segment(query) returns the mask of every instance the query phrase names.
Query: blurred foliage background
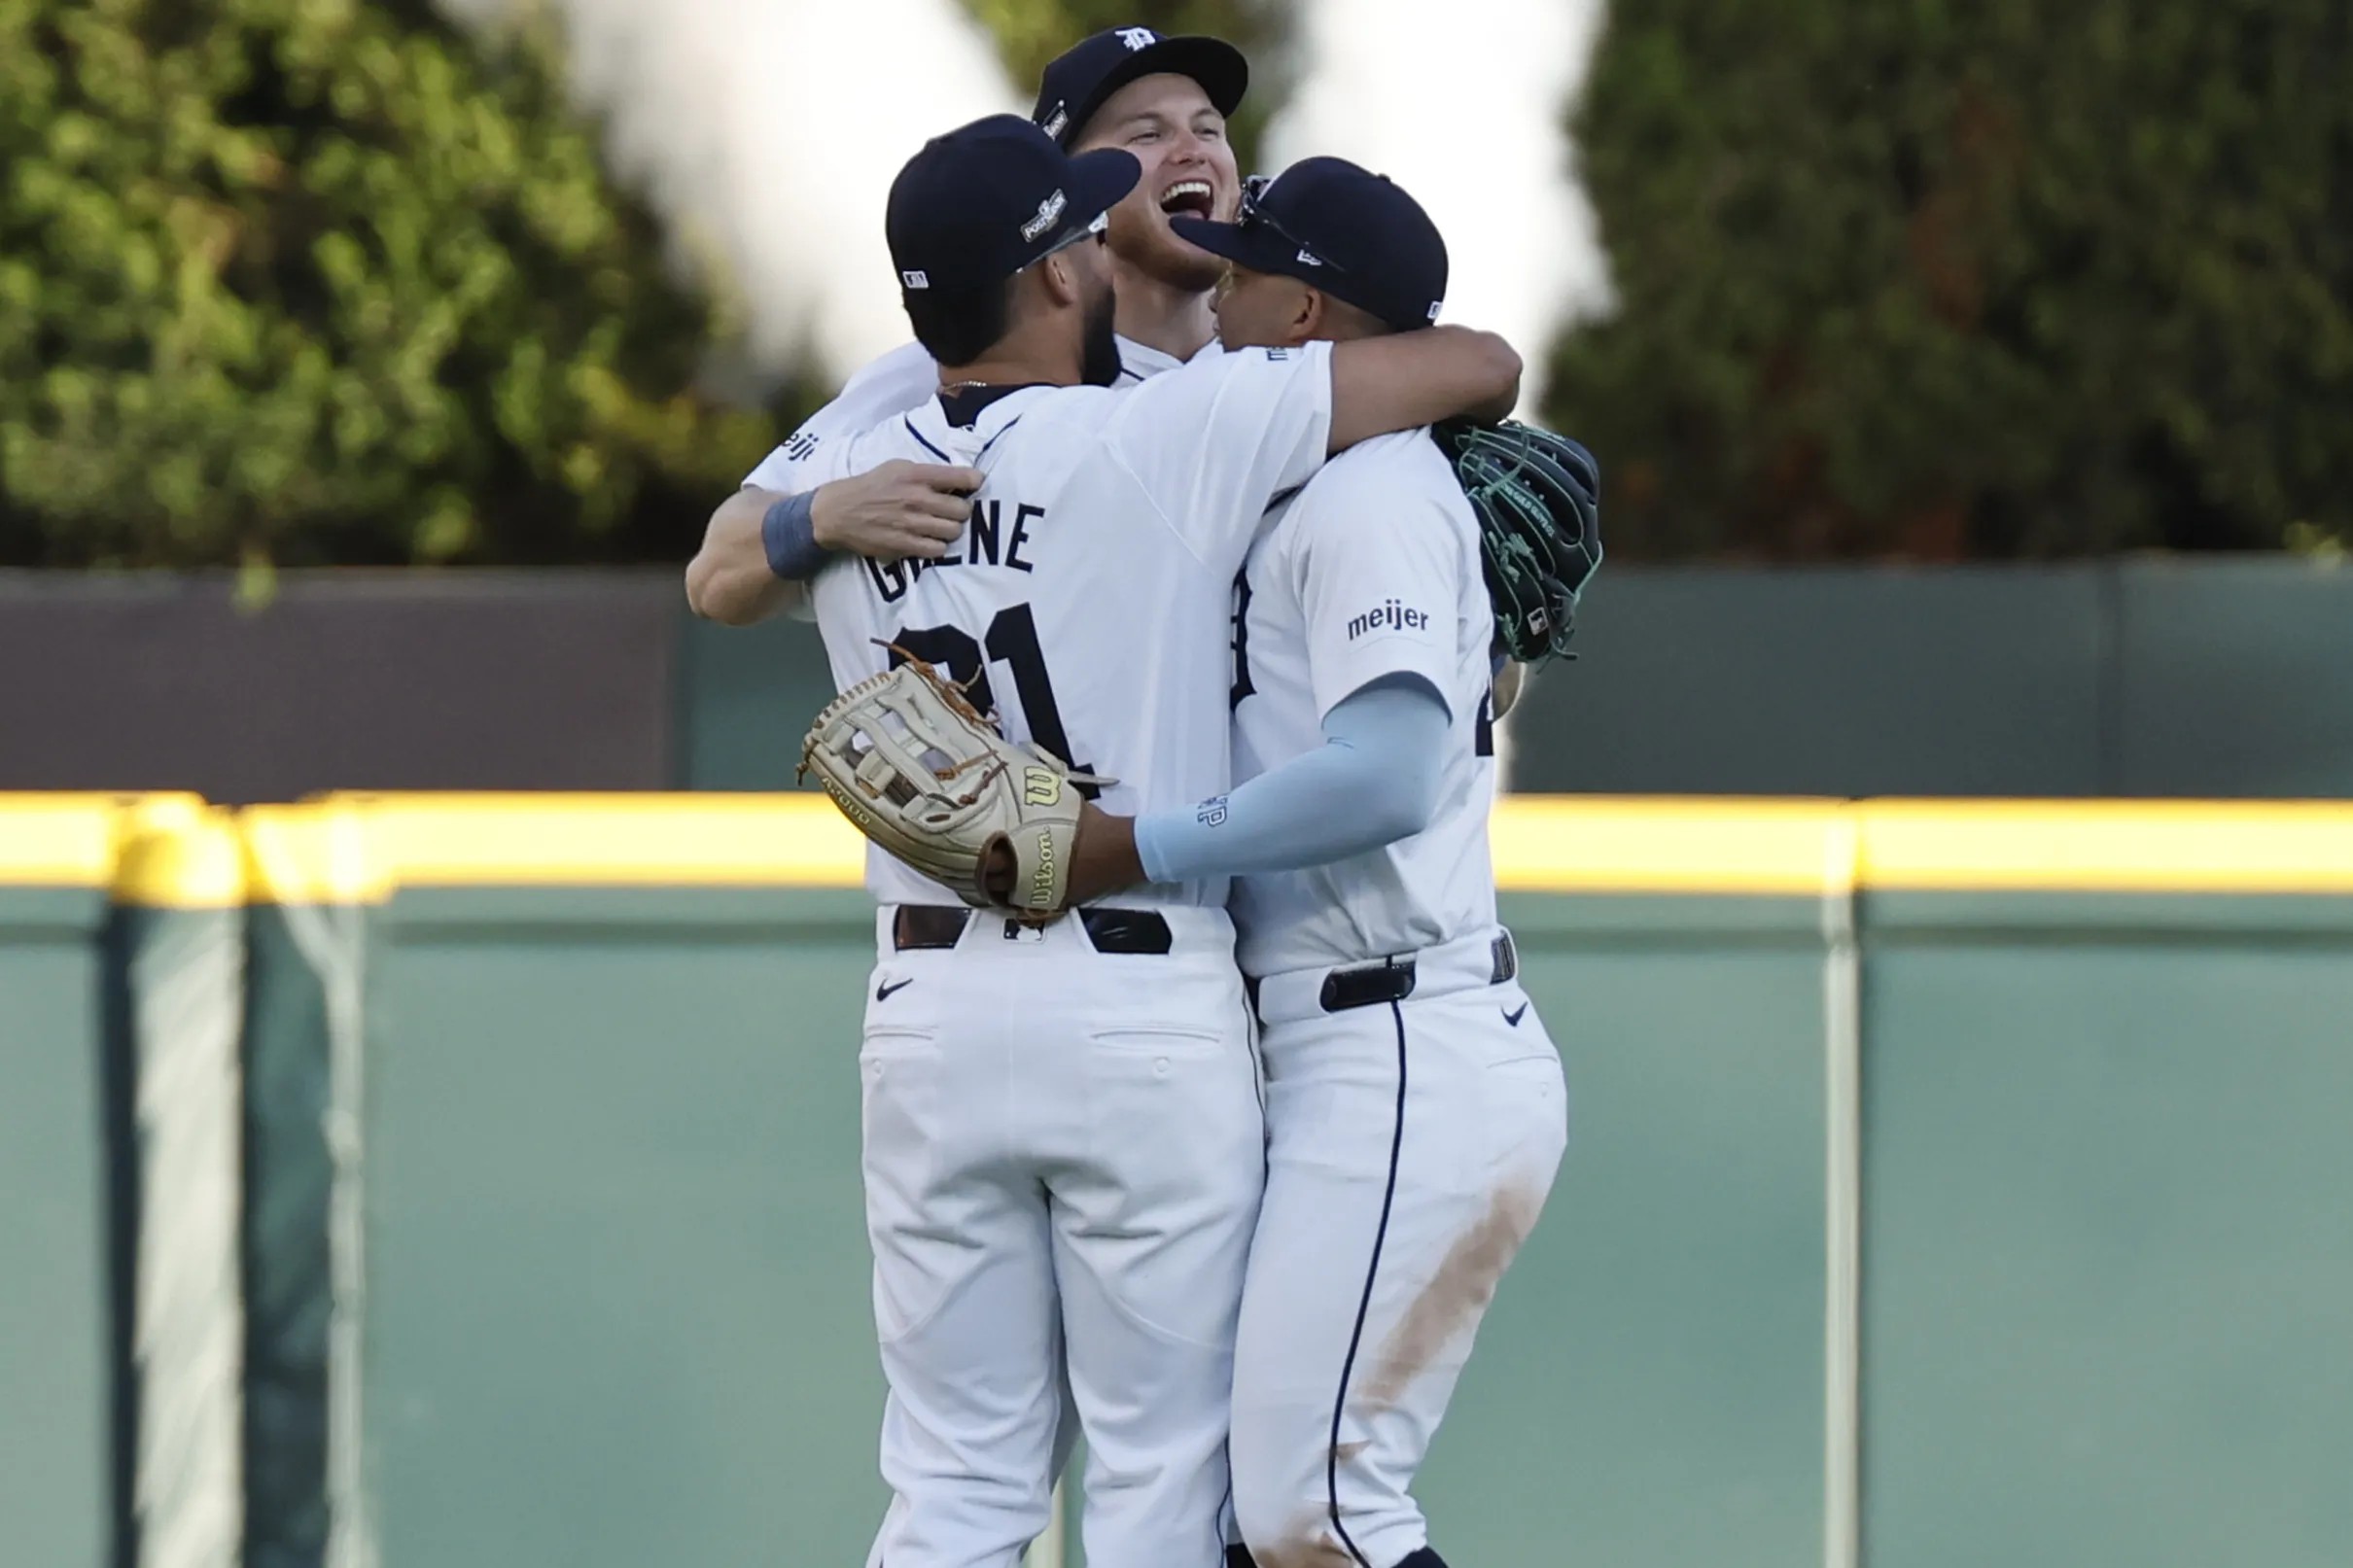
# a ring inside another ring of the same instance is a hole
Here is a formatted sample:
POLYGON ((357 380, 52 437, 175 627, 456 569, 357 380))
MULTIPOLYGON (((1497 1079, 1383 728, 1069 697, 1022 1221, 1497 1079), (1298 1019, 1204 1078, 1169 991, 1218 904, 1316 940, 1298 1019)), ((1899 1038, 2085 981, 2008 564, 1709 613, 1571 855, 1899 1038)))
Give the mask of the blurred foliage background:
POLYGON ((489 35, 457 31, 421 0, 0 0, 0 560, 33 566, 596 560, 675 548, 660 523, 733 483, 770 443, 771 418, 699 398, 691 383, 706 343, 730 324, 664 273, 660 233, 644 209, 605 177, 594 130, 566 110, 557 39, 545 20, 489 35))
POLYGON ((2345 0, 1648 0, 1616 8, 1573 126, 1624 304, 1621 315, 1558 346, 1551 410, 1604 456, 1613 545, 1650 554, 2050 556, 2135 547, 2247 548, 2353 537, 2353 20, 2345 0))
MULTIPOLYGON (((2353 516, 2353 9, 2338 0, 1994 0, 1893 6, 1881 0, 1646 0, 1615 6, 1581 103, 1563 107, 1610 256, 1622 308, 1553 346, 1550 417, 1603 456, 1613 553, 1781 558, 2048 556, 2135 548, 2342 547, 2353 516)), ((538 7, 509 25, 460 29, 425 0, 0 0, 0 564, 65 566, 678 560, 707 511, 819 389, 789 384, 763 408, 727 401, 701 378, 742 331, 723 293, 682 282, 645 203, 607 172, 598 128, 567 104, 562 30, 538 7)), ((1081 33, 1135 22, 1233 37, 1255 62, 1246 151, 1284 92, 1291 10, 1276 0, 962 0, 995 33, 1017 83, 1081 33)))

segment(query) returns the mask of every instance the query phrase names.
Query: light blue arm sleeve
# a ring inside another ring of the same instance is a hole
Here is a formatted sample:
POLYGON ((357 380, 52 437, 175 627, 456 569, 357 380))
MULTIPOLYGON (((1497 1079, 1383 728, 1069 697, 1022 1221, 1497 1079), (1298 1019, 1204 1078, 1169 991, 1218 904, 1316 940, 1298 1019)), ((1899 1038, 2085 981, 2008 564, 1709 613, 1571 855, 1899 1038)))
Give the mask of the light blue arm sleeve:
POLYGON ((1288 871, 1352 857, 1425 829, 1437 808, 1450 714, 1436 690, 1419 676, 1400 675, 1370 681, 1331 708, 1321 726, 1326 745, 1269 771, 1223 797, 1192 808, 1147 814, 1136 821, 1136 845, 1146 875, 1152 882, 1178 882, 1222 876, 1288 871))

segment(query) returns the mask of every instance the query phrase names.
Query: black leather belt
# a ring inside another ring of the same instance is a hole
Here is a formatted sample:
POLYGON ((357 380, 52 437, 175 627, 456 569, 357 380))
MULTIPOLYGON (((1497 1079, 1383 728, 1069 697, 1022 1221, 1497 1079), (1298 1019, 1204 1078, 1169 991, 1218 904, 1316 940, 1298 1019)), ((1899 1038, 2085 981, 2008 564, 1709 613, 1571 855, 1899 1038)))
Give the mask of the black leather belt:
MULTIPOLYGON (((1155 911, 1085 906, 1074 912, 1096 952, 1108 955, 1166 955, 1173 950, 1173 934, 1166 919, 1155 911)), ((899 905, 893 925, 894 946, 898 951, 955 948, 973 918, 996 919, 963 907, 899 905)), ((1019 921, 1005 919, 1001 922, 1006 939, 1017 939, 1024 928, 1019 921)))
POLYGON ((1416 986, 1417 968, 1414 958, 1385 960, 1382 964, 1333 970, 1325 976, 1320 989, 1319 1005, 1328 1013, 1403 1000, 1411 994, 1416 986))
MULTIPOLYGON (((1385 959, 1381 963, 1333 970, 1324 977, 1319 993, 1319 1005, 1328 1013, 1404 1000, 1412 994, 1416 984, 1416 962, 1413 958, 1385 959)), ((1490 984, 1501 984, 1517 977, 1517 950, 1508 932, 1501 932, 1493 943, 1493 959, 1490 984)))

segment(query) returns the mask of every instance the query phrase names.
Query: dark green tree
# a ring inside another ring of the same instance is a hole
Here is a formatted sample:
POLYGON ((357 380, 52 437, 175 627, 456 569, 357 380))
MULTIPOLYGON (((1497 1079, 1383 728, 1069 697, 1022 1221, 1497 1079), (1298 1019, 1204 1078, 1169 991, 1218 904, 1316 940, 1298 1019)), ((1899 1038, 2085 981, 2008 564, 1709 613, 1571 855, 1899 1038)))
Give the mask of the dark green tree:
POLYGON ((1288 6, 1278 0, 964 0, 967 9, 990 28, 1017 89, 1033 93, 1045 64, 1079 39, 1111 27, 1143 25, 1168 34, 1209 34, 1235 44, 1251 62, 1251 87, 1230 129, 1246 175, 1253 172, 1258 140, 1271 111, 1282 102, 1287 83, 1288 6))
POLYGON ((1567 334, 1553 361, 1551 418, 1591 440, 1606 464, 1611 543, 1638 553, 2060 555, 2132 547, 2273 547, 2289 536, 2347 537, 2353 493, 2353 7, 2326 0, 1648 0, 1616 8, 1574 126, 1622 302, 1612 320, 1567 334))
POLYGON ((707 346, 726 324, 665 272, 657 226, 602 172, 594 132, 565 106, 556 41, 542 17, 491 40, 453 29, 426 0, 0 0, 0 560, 42 565, 576 560, 680 551, 661 532, 733 482, 771 439, 770 419, 704 398, 693 383, 707 346))

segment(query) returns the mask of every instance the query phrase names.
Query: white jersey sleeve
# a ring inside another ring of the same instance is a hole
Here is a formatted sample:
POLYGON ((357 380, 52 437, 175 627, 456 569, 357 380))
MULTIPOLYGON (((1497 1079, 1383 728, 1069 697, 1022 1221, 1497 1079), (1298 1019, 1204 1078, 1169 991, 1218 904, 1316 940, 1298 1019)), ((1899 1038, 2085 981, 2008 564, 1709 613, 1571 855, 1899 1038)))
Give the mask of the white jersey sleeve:
MULTIPOLYGON (((1426 484, 1399 486, 1396 477, 1424 478, 1422 466, 1359 462, 1335 464, 1302 494, 1286 518, 1287 567, 1302 609, 1315 708, 1318 720, 1353 692, 1376 679, 1399 674, 1422 677, 1452 709, 1457 697, 1458 603, 1464 573, 1461 537, 1450 510, 1460 495, 1443 496, 1426 484)), ((1420 431, 1383 438, 1387 442, 1429 439, 1420 431)), ((1437 470, 1452 488, 1451 473, 1437 470)))
POLYGON ((1238 567, 1272 499, 1310 479, 1325 462, 1331 416, 1330 343, 1317 341, 1298 348, 1247 349, 1201 358, 1120 395, 1105 434, 1109 446, 1198 557, 1231 571, 1238 567))
POLYGON ((882 356, 853 374, 834 399, 817 411, 745 477, 743 485, 792 495, 821 481, 810 477, 803 465, 826 442, 838 442, 911 410, 929 400, 938 389, 937 366, 922 345, 911 342, 882 356))

